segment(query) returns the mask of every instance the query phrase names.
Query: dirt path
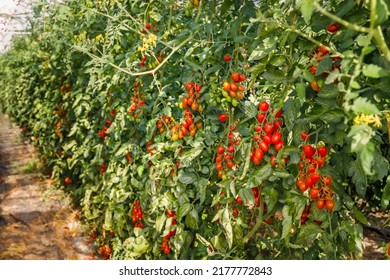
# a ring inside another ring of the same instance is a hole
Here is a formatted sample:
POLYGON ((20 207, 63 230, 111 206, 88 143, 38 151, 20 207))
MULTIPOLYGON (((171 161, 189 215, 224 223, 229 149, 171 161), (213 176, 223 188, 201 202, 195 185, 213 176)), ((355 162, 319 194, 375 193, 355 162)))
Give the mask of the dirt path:
POLYGON ((53 188, 51 180, 41 180, 34 168, 34 163, 38 162, 36 158, 34 148, 22 140, 19 128, 13 126, 7 116, 1 115, 0 120, 0 259, 39 259, 43 260, 56 259, 89 259, 94 258, 91 246, 87 245, 87 240, 81 232, 81 225, 78 220, 78 212, 73 209, 65 194, 53 188))

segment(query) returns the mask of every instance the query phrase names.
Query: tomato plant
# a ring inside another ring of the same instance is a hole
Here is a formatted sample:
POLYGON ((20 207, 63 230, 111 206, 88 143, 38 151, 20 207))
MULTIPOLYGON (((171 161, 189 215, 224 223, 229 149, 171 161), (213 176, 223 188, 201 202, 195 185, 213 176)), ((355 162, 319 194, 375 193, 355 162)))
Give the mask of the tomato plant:
POLYGON ((71 193, 82 210, 84 219, 90 226, 101 256, 114 259, 338 259, 362 257, 362 224, 368 223, 365 211, 373 207, 388 211, 390 195, 389 160, 390 156, 389 141, 390 111, 389 104, 390 65, 388 4, 384 1, 264 1, 240 0, 188 1, 68 0, 58 4, 40 2, 35 9, 34 25, 29 36, 15 38, 12 48, 0 57, 0 107, 25 129, 25 135, 31 138, 58 185, 71 193))

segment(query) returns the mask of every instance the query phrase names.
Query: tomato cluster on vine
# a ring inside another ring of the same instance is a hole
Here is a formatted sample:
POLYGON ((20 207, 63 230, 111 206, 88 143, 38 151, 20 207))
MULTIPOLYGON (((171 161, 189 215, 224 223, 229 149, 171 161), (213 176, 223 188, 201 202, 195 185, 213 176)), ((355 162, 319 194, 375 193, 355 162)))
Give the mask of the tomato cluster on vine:
POLYGON ((131 213, 132 219, 133 224, 134 222, 134 228, 143 228, 143 225, 142 221, 144 217, 143 214, 142 207, 140 201, 141 200, 137 200, 133 202, 133 209, 131 213))
POLYGON ((104 140, 105 136, 107 135, 107 131, 110 126, 111 126, 112 122, 110 120, 106 120, 105 122, 106 124, 103 128, 103 129, 98 132, 99 137, 104 140))
POLYGON ((234 106, 238 106, 238 101, 236 100, 242 100, 244 97, 245 92, 245 88, 241 83, 245 81, 246 80, 246 76, 245 75, 241 73, 233 72, 231 76, 231 82, 227 81, 224 81, 222 85, 222 94, 226 99, 229 102, 234 106))
POLYGON ((129 115, 130 113, 134 119, 136 119, 138 118, 139 110, 145 105, 145 101, 142 97, 141 99, 139 89, 140 85, 137 83, 135 84, 134 85, 134 94, 132 98, 131 99, 131 103, 127 111, 128 111, 129 115))
MULTIPOLYGON (((255 165, 259 165, 264 157, 265 153, 269 152, 273 144, 273 150, 277 153, 285 144, 281 131, 283 125, 282 116, 282 111, 280 110, 273 115, 268 102, 262 101, 259 105, 259 112, 257 116, 258 123, 255 128, 255 132, 253 138, 254 142, 254 146, 251 155, 250 159, 255 165)), ((277 164, 275 160, 277 158, 273 155, 271 158, 272 159, 271 164, 276 165, 277 164)))
POLYGON ((215 160, 216 164, 215 168, 218 172, 218 177, 224 179, 222 180, 226 179, 225 170, 226 169, 233 169, 233 171, 235 167, 234 158, 236 151, 236 146, 238 146, 240 142, 240 134, 236 132, 236 126, 237 125, 233 124, 230 126, 230 130, 228 134, 227 133, 228 144, 227 146, 221 145, 217 148, 217 152, 215 160))
MULTIPOLYGON (((329 175, 325 175, 321 174, 321 168, 326 164, 326 160, 328 153, 326 146, 320 144, 315 147, 309 144, 304 144, 302 147, 301 159, 298 165, 299 172, 296 184, 300 191, 305 192, 309 189, 309 196, 312 200, 316 200, 316 205, 319 210, 323 209, 325 206, 328 211, 332 211, 334 207, 334 193, 331 187, 332 179, 329 175)), ((305 133, 302 138, 308 139, 305 133)))
POLYGON ((172 218, 171 224, 167 227, 169 227, 169 230, 167 234, 163 237, 162 242, 161 248, 164 253, 164 254, 168 255, 170 252, 170 246, 169 242, 171 238, 175 235, 176 235, 176 231, 175 229, 171 229, 176 225, 177 222, 175 218, 176 216, 176 215, 175 211, 166 210, 166 213, 169 218, 172 218))
POLYGON ((185 83, 184 85, 187 91, 187 95, 183 97, 181 102, 179 103, 179 107, 181 108, 190 109, 193 111, 197 111, 201 112, 203 111, 203 107, 200 101, 200 96, 201 98, 200 92, 202 88, 202 86, 198 84, 194 83, 185 83))
POLYGON ((109 245, 107 244, 99 248, 98 252, 104 257, 102 258, 106 260, 110 259, 110 257, 112 253, 112 251, 109 245))

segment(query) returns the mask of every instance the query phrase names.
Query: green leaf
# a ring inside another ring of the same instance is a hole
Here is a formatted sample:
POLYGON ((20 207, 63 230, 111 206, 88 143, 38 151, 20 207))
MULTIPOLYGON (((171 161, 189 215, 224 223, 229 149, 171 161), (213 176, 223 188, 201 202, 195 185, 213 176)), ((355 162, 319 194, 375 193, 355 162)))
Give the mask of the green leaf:
POLYGON ((192 229, 198 229, 199 217, 197 212, 193 207, 192 210, 186 215, 185 222, 186 226, 187 226, 192 229))
POLYGON ((296 99, 293 99, 289 98, 285 103, 284 101, 283 110, 285 117, 285 123, 288 130, 292 130, 293 127, 296 119, 298 118, 298 115, 300 107, 300 101, 296 99))
POLYGON ((197 186, 198 192, 198 196, 200 199, 200 204, 202 205, 204 202, 206 198, 207 188, 208 184, 208 180, 205 178, 200 178, 198 183, 197 186))
POLYGON ((359 158, 358 159, 354 161, 349 164, 348 173, 349 176, 351 177, 352 181, 355 185, 356 190, 359 196, 364 197, 366 192, 367 184, 367 179, 362 166, 359 158))
POLYGON ((297 84, 296 85, 296 89, 299 100, 301 103, 302 105, 305 102, 306 98, 306 84, 302 82, 297 84))
POLYGON ((247 118, 256 118, 258 112, 257 107, 256 105, 249 101, 245 101, 244 104, 244 111, 247 118))
POLYGON ((301 12, 303 16, 306 23, 309 23, 315 8, 314 5, 313 0, 301 0, 299 3, 301 12))
POLYGON ((365 77, 375 78, 379 78, 387 76, 389 76, 390 74, 389 72, 379 66, 378 66, 374 64, 365 64, 363 67, 363 75, 367 76, 365 77))
POLYGON ((375 104, 372 104, 367 98, 363 97, 359 97, 355 99, 353 104, 351 108, 356 114, 361 113, 368 114, 366 115, 375 114, 377 115, 381 113, 380 112, 375 104))
POLYGON ((387 182, 383 190, 383 192, 381 200, 381 205, 382 209, 386 209, 388 207, 390 199, 390 176, 387 177, 387 182))
POLYGON ((313 223, 308 223, 301 227, 296 240, 295 241, 296 244, 301 245, 307 247, 311 245, 316 239, 321 237, 323 231, 317 224, 313 223))
POLYGON ((192 207, 190 203, 185 203, 181 205, 180 206, 178 210, 177 215, 177 216, 179 220, 183 217, 188 214, 192 207))
POLYGON ((389 9, 389 7, 385 0, 377 0, 376 3, 376 18, 375 25, 377 26, 383 24, 388 18, 390 14, 389 9))
POLYGON ((265 180, 270 176, 272 175, 272 166, 269 164, 268 164, 259 168, 259 169, 252 173, 252 175, 249 179, 250 187, 253 187, 258 186, 265 180))
POLYGON ((183 183, 184 184, 191 184, 197 181, 198 177, 195 173, 183 172, 185 171, 180 171, 179 174, 178 178, 179 182, 183 183))
POLYGON ((368 220, 367 219, 361 211, 360 211, 355 207, 353 207, 352 210, 354 214, 360 223, 365 224, 365 225, 369 224, 368 220))
POLYGON ((233 230, 230 217, 229 210, 228 208, 227 208, 223 210, 221 217, 221 223, 225 231, 224 232, 229 248, 232 248, 233 242, 233 230))
MULTIPOLYGON (((315 75, 318 76, 324 73, 330 72, 330 71, 332 68, 332 64, 333 64, 332 60, 329 55, 328 55, 324 57, 318 65, 317 68, 315 75)), ((321 91, 322 93, 322 88, 321 91)))

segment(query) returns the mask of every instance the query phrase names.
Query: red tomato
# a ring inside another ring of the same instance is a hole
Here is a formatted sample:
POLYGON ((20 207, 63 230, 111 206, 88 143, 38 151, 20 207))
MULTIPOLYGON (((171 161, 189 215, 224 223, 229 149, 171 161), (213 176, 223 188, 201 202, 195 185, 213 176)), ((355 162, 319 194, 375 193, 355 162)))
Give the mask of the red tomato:
POLYGON ((223 113, 219 115, 219 120, 220 122, 224 122, 228 119, 227 118, 226 114, 223 113))
POLYGON ((336 23, 331 23, 333 24, 328 25, 326 29, 327 29, 328 32, 333 33, 337 32, 339 30, 340 26, 336 23))
POLYGON ((267 112, 269 107, 269 106, 268 102, 264 101, 262 102, 260 102, 259 106, 259 110, 265 112, 267 112))
POLYGON ((232 60, 232 56, 229 54, 225 54, 223 58, 224 60, 224 61, 228 62, 232 60))

